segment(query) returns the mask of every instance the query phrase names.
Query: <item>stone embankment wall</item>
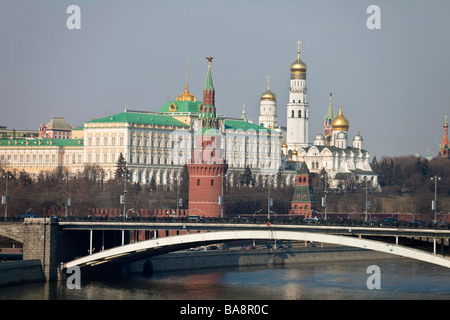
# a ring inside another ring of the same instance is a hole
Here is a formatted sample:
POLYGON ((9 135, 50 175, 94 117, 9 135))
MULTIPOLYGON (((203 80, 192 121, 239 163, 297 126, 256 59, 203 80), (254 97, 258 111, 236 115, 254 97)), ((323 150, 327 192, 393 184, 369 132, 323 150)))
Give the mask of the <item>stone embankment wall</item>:
POLYGON ((331 247, 303 248, 268 250, 269 249, 247 250, 243 251, 235 250, 196 252, 187 252, 171 253, 135 262, 131 264, 129 271, 132 273, 142 273, 164 272, 190 270, 205 268, 229 267, 287 265, 290 264, 313 263, 322 263, 344 261, 360 261, 364 260, 371 261, 382 259, 392 259, 398 257, 393 255, 356 248, 329 246, 331 247))
POLYGON ((31 282, 45 281, 45 276, 41 264, 41 260, 37 259, 32 260, 27 260, 13 261, 0 263, 0 286, 19 284, 31 282))

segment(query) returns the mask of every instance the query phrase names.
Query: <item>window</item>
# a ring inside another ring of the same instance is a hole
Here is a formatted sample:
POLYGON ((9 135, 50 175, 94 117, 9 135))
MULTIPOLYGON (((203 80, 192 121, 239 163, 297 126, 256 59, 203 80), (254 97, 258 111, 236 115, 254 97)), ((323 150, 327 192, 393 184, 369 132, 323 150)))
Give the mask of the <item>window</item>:
POLYGON ((301 118, 301 110, 299 110, 298 113, 298 117, 301 118))
POLYGON ((197 186, 200 186, 200 179, 197 179, 197 186))
POLYGON ((292 110, 291 112, 291 116, 293 119, 294 115, 294 110, 292 110))
POLYGON ((214 179, 211 179, 211 186, 214 186, 214 179))

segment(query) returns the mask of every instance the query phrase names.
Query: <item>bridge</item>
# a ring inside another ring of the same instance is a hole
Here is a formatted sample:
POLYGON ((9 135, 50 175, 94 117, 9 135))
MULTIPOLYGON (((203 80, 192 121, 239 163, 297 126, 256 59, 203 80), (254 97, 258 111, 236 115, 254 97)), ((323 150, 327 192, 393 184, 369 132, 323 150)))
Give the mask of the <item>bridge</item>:
POLYGON ((388 227, 300 224, 199 222, 177 221, 172 222, 158 221, 62 221, 52 218, 35 218, 13 223, 0 222, 0 235, 21 241, 24 245, 24 259, 41 259, 48 280, 55 280, 61 271, 74 266, 92 268, 110 263, 117 265, 124 264, 162 254, 197 246, 236 240, 253 240, 264 239, 298 241, 309 241, 354 247, 397 255, 439 265, 450 268, 450 259, 438 253, 437 246, 439 238, 442 244, 450 239, 450 229, 423 229, 388 227), (175 230, 184 234, 157 238, 130 243, 130 233, 134 230, 175 230), (426 238, 432 240, 432 247, 430 251, 407 246, 411 238, 426 238))

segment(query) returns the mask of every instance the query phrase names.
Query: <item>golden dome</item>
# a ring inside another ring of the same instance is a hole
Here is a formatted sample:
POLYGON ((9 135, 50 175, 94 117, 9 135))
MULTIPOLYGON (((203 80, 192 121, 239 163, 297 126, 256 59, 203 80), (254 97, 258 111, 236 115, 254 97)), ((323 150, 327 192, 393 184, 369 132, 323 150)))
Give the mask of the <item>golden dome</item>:
POLYGON ((285 141, 284 141, 281 147, 282 149, 283 147, 283 149, 288 147, 285 141))
POLYGON ((291 64, 290 69, 291 73, 306 73, 307 69, 307 65, 300 59, 300 46, 301 42, 299 41, 297 42, 298 46, 298 48, 297 55, 298 53, 297 60, 291 64))
POLYGON ((348 131, 349 127, 349 122, 345 117, 342 112, 342 106, 340 106, 340 109, 338 114, 334 119, 332 122, 332 130, 335 130, 348 131))
POLYGON ((268 90, 261 95, 261 101, 275 101, 276 99, 276 95, 268 89, 268 90))
POLYGON ((177 97, 177 101, 190 101, 195 102, 197 101, 195 96, 191 93, 189 92, 188 88, 188 84, 186 81, 185 87, 185 91, 182 93, 177 97))
POLYGON ((307 66, 300 58, 300 52, 298 52, 298 57, 296 61, 291 64, 290 69, 291 73, 306 73, 307 71, 307 66))
POLYGON ((292 152, 292 156, 297 156, 298 154, 297 150, 294 149, 292 152))
POLYGON ((267 76, 268 81, 267 86, 267 91, 262 94, 261 97, 261 101, 274 101, 276 100, 276 96, 272 91, 271 93, 270 86, 270 76, 267 76))

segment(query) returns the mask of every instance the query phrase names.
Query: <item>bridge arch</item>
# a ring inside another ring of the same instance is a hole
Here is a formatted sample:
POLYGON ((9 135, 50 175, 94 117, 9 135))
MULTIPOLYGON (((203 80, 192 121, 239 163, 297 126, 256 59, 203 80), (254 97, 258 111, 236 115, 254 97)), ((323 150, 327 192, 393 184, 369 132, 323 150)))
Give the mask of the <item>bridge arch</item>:
POLYGON ((354 247, 397 255, 422 261, 450 268, 450 259, 419 250, 398 245, 384 242, 348 236, 324 234, 298 231, 278 230, 273 230, 269 228, 266 230, 253 230, 206 232, 174 236, 142 241, 106 250, 67 262, 62 265, 63 269, 75 266, 94 266, 119 259, 123 259, 128 257, 145 255, 152 256, 195 246, 228 241, 233 240, 249 240, 253 239, 258 240, 265 239, 299 241, 309 241, 326 243, 354 247))

